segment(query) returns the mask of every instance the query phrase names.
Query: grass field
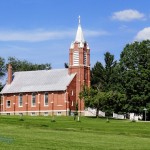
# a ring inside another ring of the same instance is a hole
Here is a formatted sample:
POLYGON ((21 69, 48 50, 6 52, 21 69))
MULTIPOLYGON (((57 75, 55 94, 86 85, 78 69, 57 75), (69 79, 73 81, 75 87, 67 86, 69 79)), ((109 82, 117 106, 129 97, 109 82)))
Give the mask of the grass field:
POLYGON ((25 116, 21 120, 19 116, 0 116, 0 150, 44 150, 48 149, 53 150, 133 150, 131 149, 138 150, 150 150, 150 123, 146 122, 131 122, 127 120, 110 120, 110 123, 106 122, 106 119, 98 118, 90 118, 82 117, 80 122, 74 121, 72 117, 55 117, 56 122, 51 122, 51 117, 33 117, 25 116))

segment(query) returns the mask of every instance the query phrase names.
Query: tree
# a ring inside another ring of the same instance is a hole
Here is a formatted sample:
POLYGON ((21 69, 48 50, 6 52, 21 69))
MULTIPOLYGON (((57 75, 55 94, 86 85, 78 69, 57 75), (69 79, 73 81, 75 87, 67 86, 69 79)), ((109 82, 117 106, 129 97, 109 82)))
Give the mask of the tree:
POLYGON ((85 104, 85 107, 88 107, 96 109, 96 117, 98 117, 98 114, 101 107, 101 99, 98 94, 98 90, 97 89, 89 88, 86 86, 84 86, 83 89, 79 94, 80 99, 83 99, 85 104))
POLYGON ((93 88, 89 88, 85 86, 84 86, 82 91, 80 93, 80 98, 84 100, 85 106, 85 107, 89 107, 95 109, 96 109, 96 116, 97 118, 100 110, 105 112, 107 116, 109 116, 114 112, 118 113, 122 112, 126 112, 126 98, 125 94, 119 93, 121 92, 113 91, 103 92, 93 88))
MULTIPOLYGON (((120 68, 118 63, 114 60, 114 55, 112 55, 108 52, 107 51, 104 55, 104 60, 105 64, 103 66, 101 62, 96 62, 96 63, 92 69, 91 72, 91 82, 92 88, 88 91, 91 91, 89 93, 93 95, 91 99, 91 97, 84 96, 89 92, 84 92, 84 95, 83 95, 86 106, 87 107, 95 108, 97 113, 96 114, 98 115, 99 110, 105 111, 106 112, 108 116, 114 112, 118 113, 119 112, 125 112, 125 107, 126 98, 123 92, 122 87, 119 80, 120 79, 119 72, 120 68), (94 94, 92 94, 93 90, 95 90, 94 94)), ((86 91, 86 89, 82 90, 85 91, 86 91)))
POLYGON ((25 71, 40 70, 51 69, 51 64, 46 63, 48 64, 34 64, 25 60, 20 60, 14 57, 9 57, 8 60, 8 62, 7 66, 10 62, 11 66, 12 64, 13 72, 21 71, 25 71))
POLYGON ((112 55, 108 52, 107 51, 104 55, 104 60, 105 64, 103 67, 102 63, 98 62, 96 62, 96 63, 92 69, 91 72, 91 83, 92 87, 95 87, 102 91, 108 91, 113 88, 114 78, 115 78, 114 74, 116 65, 117 63, 114 59, 114 55, 112 55))
POLYGON ((3 86, 1 82, 0 83, 0 92, 2 90, 3 86))
POLYGON ((115 79, 114 73, 117 62, 114 60, 114 55, 112 55, 108 52, 107 52, 104 54, 105 58, 104 56, 105 64, 105 83, 104 81, 105 85, 104 83, 105 89, 107 91, 109 91, 112 87, 114 83, 114 77, 115 79))
POLYGON ((103 105, 101 110, 105 112, 107 116, 110 116, 113 112, 118 113, 125 113, 126 111, 126 104, 125 106, 126 102, 126 95, 121 93, 117 91, 107 91, 109 92, 105 92, 105 101, 103 101, 103 102, 102 106, 103 105))
POLYGON ((125 93, 127 97, 127 106, 128 112, 141 113, 143 112, 143 108, 149 106, 150 102, 150 42, 148 39, 147 41, 137 42, 135 42, 131 44, 127 44, 121 54, 120 63, 120 75, 122 79, 121 83, 124 89, 125 93))
POLYGON ((104 79, 105 74, 105 70, 103 66, 100 62, 97 61, 93 68, 92 67, 91 74, 91 86, 99 89, 104 89, 105 77, 104 79))
POLYGON ((0 57, 0 78, 2 78, 5 74, 6 69, 5 66, 5 62, 4 58, 0 57))
MULTIPOLYGON (((0 57, 0 79, 2 79, 5 75, 6 70, 5 66, 5 62, 4 58, 0 57)), ((3 86, 1 80, 0 83, 0 91, 1 91, 3 86)))

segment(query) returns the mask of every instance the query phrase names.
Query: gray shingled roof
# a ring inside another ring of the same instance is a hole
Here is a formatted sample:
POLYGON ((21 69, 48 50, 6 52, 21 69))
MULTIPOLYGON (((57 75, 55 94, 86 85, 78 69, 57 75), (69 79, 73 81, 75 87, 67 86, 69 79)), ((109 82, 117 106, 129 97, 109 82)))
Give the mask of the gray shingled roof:
POLYGON ((68 69, 56 69, 54 70, 45 70, 35 71, 31 71, 15 72, 14 74, 14 78, 11 84, 10 85, 6 84, 2 90, 1 92, 2 94, 9 93, 14 93, 29 92, 46 91, 64 91, 75 76, 75 74, 68 75, 68 69))

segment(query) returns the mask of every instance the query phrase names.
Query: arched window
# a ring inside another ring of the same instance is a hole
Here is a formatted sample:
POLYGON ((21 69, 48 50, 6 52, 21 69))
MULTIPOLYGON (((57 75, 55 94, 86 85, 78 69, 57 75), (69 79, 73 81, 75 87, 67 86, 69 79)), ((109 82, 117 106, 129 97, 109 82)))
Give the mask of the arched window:
POLYGON ((44 96, 44 106, 48 106, 48 93, 46 92, 44 96))
POLYGON ((6 102, 6 108, 10 108, 11 106, 11 102, 12 101, 8 100, 6 102))
POLYGON ((85 67, 87 64, 87 54, 84 50, 84 60, 83 60, 85 67))
POLYGON ((19 94, 18 101, 18 105, 19 107, 23 107, 23 95, 21 94, 19 94))
POLYGON ((71 93, 72 97, 74 95, 74 91, 72 89, 71 93))
POLYGON ((32 97, 31 104, 32 107, 36 106, 36 94, 34 93, 32 93, 32 97))

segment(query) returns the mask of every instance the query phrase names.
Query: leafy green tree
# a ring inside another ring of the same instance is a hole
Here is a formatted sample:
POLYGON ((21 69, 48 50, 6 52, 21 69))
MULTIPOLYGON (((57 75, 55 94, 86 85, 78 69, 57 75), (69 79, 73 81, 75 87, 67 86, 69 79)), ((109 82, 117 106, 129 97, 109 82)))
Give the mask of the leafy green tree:
POLYGON ((97 61, 93 68, 92 67, 91 74, 91 86, 94 87, 98 88, 99 89, 104 89, 104 84, 105 80, 104 75, 105 77, 105 70, 103 66, 100 62, 97 61))
POLYGON ((114 55, 112 55, 108 52, 107 51, 104 55, 104 60, 105 64, 103 67, 102 63, 98 62, 95 64, 91 71, 91 83, 92 87, 95 87, 102 91, 108 91, 113 88, 114 78, 115 78, 114 74, 116 65, 117 63, 114 59, 114 55))
POLYGON ((20 60, 14 57, 9 57, 8 60, 8 65, 10 62, 11 66, 12 64, 13 72, 21 71, 25 71, 40 70, 51 69, 51 64, 34 64, 25 60, 20 60))
POLYGON ((96 62, 96 63, 92 69, 91 72, 91 84, 92 86, 89 93, 93 96, 84 96, 89 92, 84 92, 89 90, 85 89, 83 90, 85 95, 83 95, 86 107, 88 107, 95 108, 98 116, 99 109, 100 110, 105 111, 108 116, 114 112, 118 113, 119 112, 125 112, 125 106, 126 98, 124 94, 123 93, 123 89, 120 83, 121 78, 118 77, 120 77, 119 74, 120 68, 119 63, 117 63, 114 59, 114 55, 112 55, 108 52, 107 51, 104 55, 104 64, 103 66, 101 62, 96 62))
POLYGON ((103 102, 102 106, 103 105, 101 110, 105 112, 107 116, 110 116, 113 112, 118 113, 126 113, 126 106, 125 108, 126 104, 126 95, 121 93, 117 91, 107 91, 109 92, 105 92, 105 101, 103 101, 103 102))
POLYGON ((1 91, 3 87, 1 81, 0 84, 0 91, 1 91))
POLYGON ((114 73, 117 62, 114 60, 114 55, 112 55, 108 52, 107 52, 104 54, 105 58, 104 56, 105 64, 105 82, 104 87, 105 85, 105 91, 109 91, 112 87, 114 83, 114 77, 115 79, 114 73))
POLYGON ((0 91, 1 91, 3 86, 2 83, 1 79, 5 76, 6 69, 5 65, 5 61, 4 58, 0 57, 0 91))
POLYGON ((6 71, 5 62, 4 58, 0 57, 0 78, 2 78, 5 74, 6 71))
POLYGON ((135 42, 131 44, 127 44, 121 54, 120 63, 120 75, 122 79, 121 83, 124 89, 125 93, 127 97, 127 101, 126 105, 127 105, 128 112, 142 113, 145 106, 146 108, 148 104, 149 106, 150 100, 150 42, 148 39, 147 41, 137 42, 135 42))
POLYGON ((97 89, 91 88, 93 87, 89 88, 85 86, 84 86, 82 91, 80 93, 80 98, 84 100, 85 106, 85 107, 89 107, 95 109, 96 109, 96 116, 97 118, 100 110, 105 112, 107 116, 109 116, 114 112, 118 113, 122 112, 126 112, 126 95, 119 92, 113 91, 104 92, 100 91, 97 89))
POLYGON ((96 117, 98 117, 98 114, 101 107, 101 100, 104 98, 99 97, 98 92, 98 90, 97 89, 89 88, 86 86, 84 86, 82 91, 81 91, 79 95, 80 99, 83 99, 85 104, 85 107, 88 107, 96 109, 96 117))

